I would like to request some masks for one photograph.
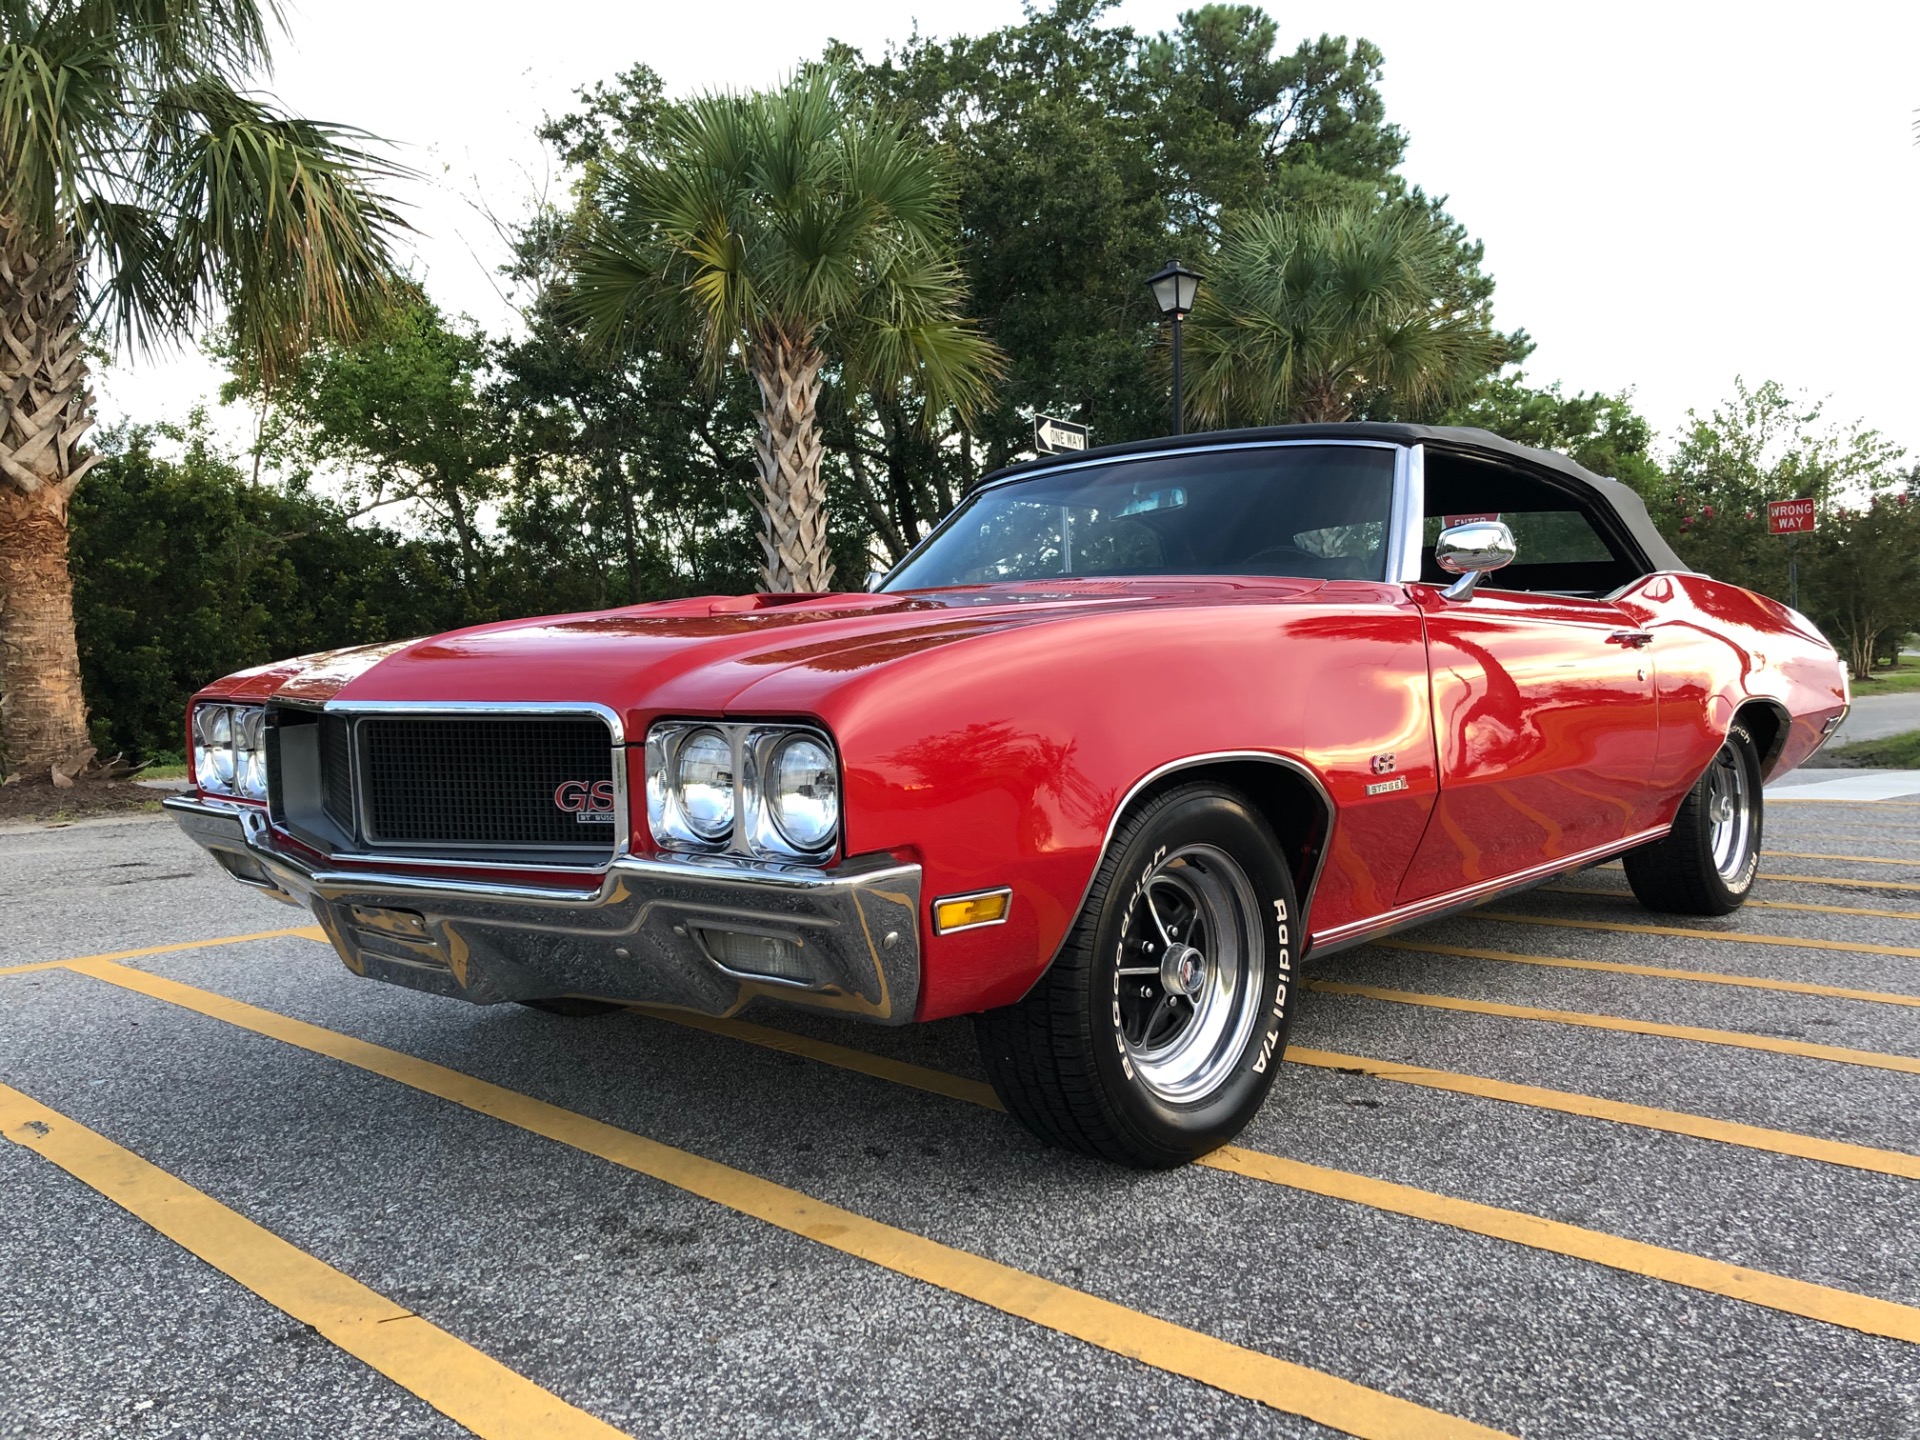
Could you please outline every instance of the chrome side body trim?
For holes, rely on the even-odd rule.
[[[1548,879],[1593,865],[1665,836],[1672,827],[1665,824],[1541,865],[1398,907],[1384,914],[1344,925],[1320,935],[1309,934],[1307,958],[1319,958],[1488,901],[1506,893],[1528,889]]]
[[[280,849],[264,811],[243,811],[179,795],[162,803],[186,832],[237,878],[280,899],[311,909],[347,966],[357,974],[478,1003],[577,995],[729,1015],[758,995],[891,1025],[913,1020],[921,989],[920,920],[921,868],[880,854],[849,861],[831,870],[618,857],[590,890],[410,875],[329,870]],[[719,963],[701,935],[718,931],[785,943],[800,973],[791,979],[752,975]]]
[[[1083,911],[1095,879],[1109,852],[1118,827],[1134,800],[1146,789],[1169,774],[1214,763],[1247,761],[1269,763],[1294,772],[1310,784],[1323,810],[1326,827],[1307,882],[1297,900],[1301,916],[1310,923],[1312,897],[1319,880],[1338,813],[1322,781],[1307,765],[1289,757],[1261,751],[1223,751],[1191,755],[1166,763],[1136,781],[1115,808],[1083,891],[1073,913],[1076,918]],[[1061,952],[1057,949],[1045,968],[1050,968]]]

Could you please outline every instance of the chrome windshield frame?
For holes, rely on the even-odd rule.
[[[896,576],[951,527],[977,497],[989,491],[1071,471],[1136,462],[1142,459],[1251,450],[1339,447],[1394,451],[1395,463],[1385,556],[1385,580],[1390,584],[1418,578],[1423,500],[1423,448],[1392,440],[1371,438],[1306,438],[1251,440],[1171,447],[1161,452],[1146,451],[1092,457],[1001,476],[972,489],[885,574],[873,593],[888,593]],[[1411,556],[1411,575],[1406,574]]]

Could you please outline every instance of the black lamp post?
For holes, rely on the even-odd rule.
[[[1172,329],[1172,435],[1183,434],[1182,371],[1181,329],[1183,320],[1192,310],[1202,274],[1185,269],[1177,260],[1171,260],[1166,267],[1147,281],[1162,314],[1170,320]]]

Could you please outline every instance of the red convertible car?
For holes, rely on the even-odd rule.
[[[1720,915],[1754,885],[1765,781],[1807,759],[1847,711],[1846,672],[1816,628],[1779,602],[1685,570],[1625,486],[1479,431],[1351,423],[1197,435],[1022,465],[988,478],[870,593],[706,597],[514,622],[270,665],[213,683],[191,703],[194,794],[167,802],[178,820],[237,879],[311,910],[356,974],[483,1003],[515,1001],[565,1013],[642,1002],[720,1015],[768,999],[891,1024],[974,1014],[986,1068],[1011,1112],[1043,1138],[1136,1165],[1174,1165],[1233,1138],[1260,1105],[1284,1051],[1300,963],[1616,855],[1651,908]]]

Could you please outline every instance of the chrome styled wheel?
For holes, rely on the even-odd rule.
[[[1200,779],[1170,786],[1136,805],[1117,826],[1077,919],[1053,964],[1021,1001],[975,1018],[983,1064],[1007,1111],[1043,1140],[1128,1164],[1155,1169],[1185,1163],[1228,1143],[1250,1122],[1276,1080],[1291,1024],[1295,948],[1304,932],[1289,864],[1270,823],[1238,789]]]
[[[1712,916],[1729,914],[1743,902],[1755,883],[1762,842],[1764,813],[1760,752],[1748,727],[1736,722],[1695,784],[1678,805],[1669,834],[1626,853],[1621,859],[1631,888],[1642,903],[1655,911]]]
[[[1729,743],[1721,748],[1709,773],[1706,809],[1710,830],[1710,845],[1713,862],[1718,875],[1730,883],[1740,878],[1748,866],[1753,844],[1753,793],[1744,757]]]
[[[1240,1063],[1260,1011],[1265,967],[1264,937],[1253,887],[1242,867],[1223,850],[1208,844],[1191,844],[1165,855],[1140,882],[1123,926],[1120,961],[1114,976],[1116,1017],[1126,1054],[1141,1083],[1153,1094],[1173,1104],[1191,1101],[1213,1093]]]

